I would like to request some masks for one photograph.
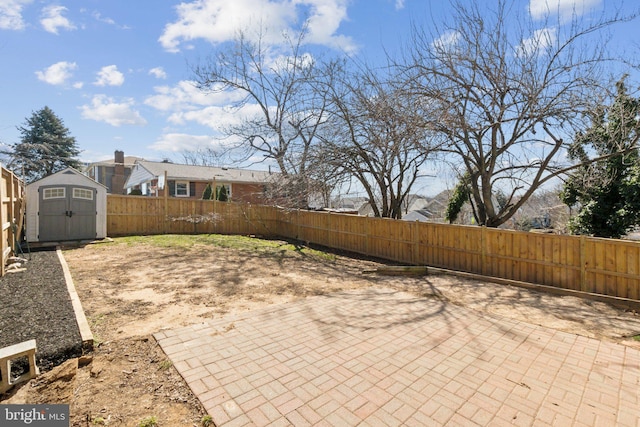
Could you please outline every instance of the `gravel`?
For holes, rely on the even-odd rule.
[[[82,355],[82,341],[61,265],[56,252],[51,250],[34,252],[24,255],[29,261],[23,265],[27,270],[7,274],[0,278],[0,348],[36,338],[37,351],[36,356],[37,364],[41,371],[47,371],[68,359]]]

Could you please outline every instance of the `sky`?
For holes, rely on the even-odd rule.
[[[233,101],[232,94],[205,95],[194,88],[191,67],[234,38],[238,30],[255,27],[257,22],[268,23],[268,36],[276,37],[284,31],[299,28],[306,18],[309,24],[308,47],[326,49],[336,54],[349,54],[371,62],[382,61],[386,52],[395,53],[408,38],[412,23],[427,27],[450,14],[451,5],[442,0],[186,0],[182,2],[167,0],[57,0],[0,0],[0,144],[11,145],[20,141],[18,128],[35,112],[48,105],[76,139],[82,161],[89,162],[112,159],[115,150],[150,160],[170,159],[180,163],[184,151],[219,144],[217,125],[233,120],[226,105]],[[537,20],[548,10],[561,15],[611,8],[612,0],[512,0],[515,7]],[[640,45],[640,31],[637,23],[618,26],[614,35],[616,43]],[[625,11],[637,6],[637,0],[627,0]],[[487,5],[495,4],[496,0],[486,0]]]

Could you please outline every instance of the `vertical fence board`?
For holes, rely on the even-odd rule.
[[[627,273],[632,277],[636,278],[628,281],[627,288],[627,297],[633,299],[640,299],[640,245],[635,247],[629,247],[627,253],[627,266],[628,270]]]

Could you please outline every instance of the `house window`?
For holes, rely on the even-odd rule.
[[[187,181],[176,181],[175,188],[175,196],[178,197],[189,197],[189,182]]]
[[[79,188],[73,188],[73,198],[77,199],[92,200],[93,200],[93,196],[94,192],[92,190]]]
[[[65,198],[65,190],[64,186],[59,188],[48,188],[44,189],[43,198],[44,200],[51,199],[61,198]]]

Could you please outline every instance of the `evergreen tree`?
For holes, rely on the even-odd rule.
[[[467,172],[461,179],[459,183],[456,186],[449,200],[445,213],[445,220],[453,224],[457,219],[465,203],[469,202],[469,198],[471,194],[471,191],[469,183],[469,175]]]
[[[213,199],[213,192],[212,187],[210,183],[208,183],[203,193],[202,199],[205,200],[209,200]]]
[[[569,154],[572,159],[580,161],[583,165],[565,183],[561,196],[563,202],[569,206],[579,206],[579,212],[569,221],[569,230],[575,234],[584,234],[602,237],[619,238],[640,222],[640,163],[637,143],[640,137],[640,100],[629,96],[623,78],[616,84],[617,94],[611,106],[598,108],[591,117],[592,125],[586,132],[577,134]],[[590,164],[589,159],[594,152],[598,156],[607,156],[603,160]]]
[[[219,187],[219,188],[217,191],[217,195],[216,199],[219,201],[223,201],[224,202],[228,201],[228,194],[226,188],[227,187],[223,185]]]
[[[24,176],[25,182],[32,182],[69,167],[80,168],[80,163],[76,157],[80,152],[77,147],[75,138],[70,135],[68,129],[49,107],[46,106],[42,109],[35,112],[28,118],[23,126],[17,127],[21,134],[21,142],[12,145],[13,152],[9,153],[12,169],[20,176]]]

